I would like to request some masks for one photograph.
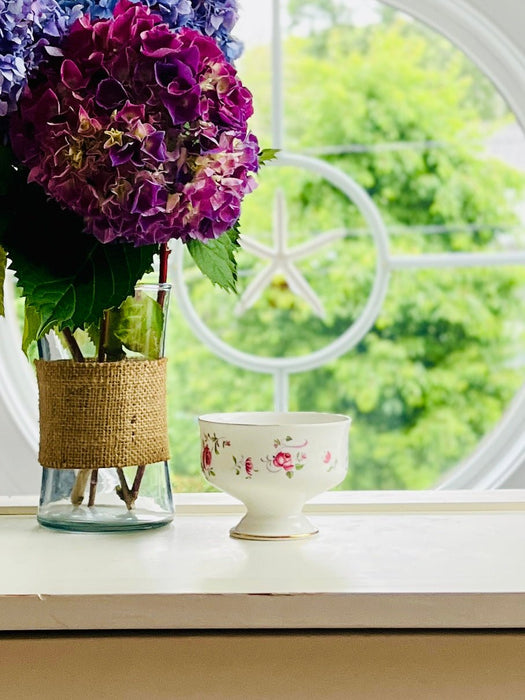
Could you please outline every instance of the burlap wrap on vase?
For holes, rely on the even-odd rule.
[[[145,465],[167,460],[169,456],[166,397],[166,379],[167,357],[156,360],[127,360],[116,362],[76,362],[69,360],[35,361],[39,393],[40,437],[39,462],[44,467],[60,469],[91,469]]]

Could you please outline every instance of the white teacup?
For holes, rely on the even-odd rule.
[[[306,412],[247,412],[243,413],[219,413],[200,415],[199,420],[201,443],[201,467],[204,476],[209,483],[240,500],[247,507],[247,513],[230,532],[231,536],[244,539],[286,539],[309,536],[318,533],[317,529],[302,512],[305,502],[342,482],[348,470],[348,438],[351,418],[340,414]]]

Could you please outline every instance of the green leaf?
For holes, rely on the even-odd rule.
[[[37,333],[37,340],[53,328],[61,329],[68,326],[75,327],[72,319],[76,304],[76,295],[74,285],[68,280],[53,280],[34,286],[30,294],[27,287],[24,288],[24,280],[28,280],[20,269],[16,270],[19,277],[19,284],[23,289],[26,299],[39,315],[41,323]]]
[[[100,323],[90,323],[92,324],[87,324],[85,330],[89,338],[95,347],[98,348],[100,340]]]
[[[304,465],[304,464],[297,463],[296,465],[295,463],[295,468],[296,470],[300,470],[303,469]]]
[[[268,148],[260,150],[258,156],[259,165],[263,165],[270,161],[275,159],[280,149],[275,149]]]
[[[40,336],[52,327],[60,329],[67,327],[74,329],[83,327],[99,320],[105,310],[119,305],[128,296],[132,294],[136,283],[151,266],[156,247],[136,248],[127,244],[103,244],[91,238],[88,244],[83,240],[78,242],[77,251],[84,247],[84,255],[75,261],[71,261],[70,274],[54,277],[52,271],[47,270],[43,271],[25,261],[22,256],[15,256],[15,262],[19,284],[30,303],[38,309],[42,317]],[[79,234],[87,239],[87,235]]]
[[[0,316],[5,316],[4,297],[4,291],[5,277],[7,262],[7,255],[4,249],[0,246]]]
[[[187,247],[193,259],[203,274],[207,276],[211,281],[227,291],[236,292],[237,272],[237,265],[234,253],[239,246],[238,240],[239,232],[237,225],[216,239],[210,240],[205,243],[197,240],[191,240],[187,243]]]
[[[287,471],[286,474],[287,478],[291,479],[292,477],[293,479],[294,472],[292,471]]]
[[[26,302],[25,306],[23,334],[22,341],[22,351],[29,357],[31,350],[32,344],[36,344],[38,337],[38,332],[42,322],[41,317],[37,310]]]
[[[161,347],[164,316],[162,308],[158,302],[146,294],[126,298],[119,308],[110,312],[108,328],[109,352],[113,353],[117,351],[121,344],[133,352],[139,353],[148,359],[156,359],[162,356]]]
[[[74,330],[98,322],[106,309],[119,306],[126,297],[133,294],[135,284],[148,271],[152,269],[153,256],[157,252],[158,246],[135,247],[127,243],[113,243],[103,244],[85,232],[83,218],[68,210],[63,209],[54,201],[48,198],[41,186],[27,183],[27,172],[8,169],[6,165],[6,152],[0,149],[0,180],[5,173],[6,179],[0,188],[0,244],[10,258],[10,267],[16,274],[17,282],[28,304],[40,317],[40,326],[37,332],[38,339],[51,328],[61,330],[66,327]]]

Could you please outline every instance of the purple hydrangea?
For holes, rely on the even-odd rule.
[[[45,55],[45,47],[56,42],[65,34],[69,25],[69,17],[63,8],[54,0],[0,0],[0,117],[13,111],[30,73]]]
[[[146,5],[159,14],[166,23],[173,29],[188,27],[196,30],[214,39],[230,62],[235,61],[242,52],[242,43],[230,34],[238,19],[237,0],[132,0]],[[75,19],[79,11],[88,14],[92,20],[111,18],[119,0],[58,0],[59,5]]]
[[[248,130],[247,120],[253,113],[252,97],[214,40],[187,26],[174,33],[160,17],[144,5],[120,0],[111,19],[93,21],[86,15],[76,22],[62,42],[62,55],[42,65],[36,78],[29,80],[17,113],[11,117],[10,138],[16,156],[30,169],[29,180],[39,183],[53,199],[83,216],[88,230],[104,244],[117,239],[138,245],[165,243],[172,238],[205,240],[218,237],[237,223],[242,197],[254,189],[259,150],[257,139]]]

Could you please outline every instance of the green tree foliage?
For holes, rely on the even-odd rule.
[[[501,230],[517,225],[516,206],[524,196],[524,176],[486,153],[486,142],[495,129],[505,124],[500,100],[481,75],[446,40],[390,12],[384,22],[356,28],[330,19],[322,32],[289,36],[285,46],[286,149],[318,156],[356,180],[370,194],[390,229],[390,253],[407,255],[452,252],[498,251],[504,243]],[[291,376],[289,409],[345,412],[352,416],[350,472],[342,488],[428,488],[475,447],[481,437],[496,424],[524,377],[521,357],[524,335],[522,304],[525,276],[520,266],[400,270],[393,272],[385,302],[373,327],[354,349],[322,368]],[[276,275],[257,302],[242,315],[236,314],[237,297],[212,291],[188,260],[186,272],[192,300],[201,317],[223,341],[262,356],[293,356],[313,352],[333,341],[361,315],[374,284],[377,250],[361,214],[338,189],[315,174],[293,168],[268,166],[261,171],[259,188],[244,205],[241,232],[271,246],[274,200],[284,191],[288,217],[289,245],[297,246],[329,230],[344,230],[347,234],[335,243],[297,261],[297,266],[324,304],[324,317],[320,317],[291,290],[284,276]],[[195,340],[178,311],[174,308],[169,349],[172,464],[176,489],[205,488],[199,469],[197,414],[210,411],[272,410],[272,378],[230,367]],[[240,71],[254,93],[256,114],[253,126],[263,145],[270,145],[268,49],[259,47],[245,53]],[[239,255],[239,296],[265,263],[242,251]],[[337,2],[315,3],[318,11],[337,11]]]
[[[354,11],[352,7],[339,0],[288,0],[287,9],[291,27],[306,26],[312,31],[314,27],[317,33],[320,26],[326,26],[332,27],[337,25],[346,24],[350,25],[354,15]]]

